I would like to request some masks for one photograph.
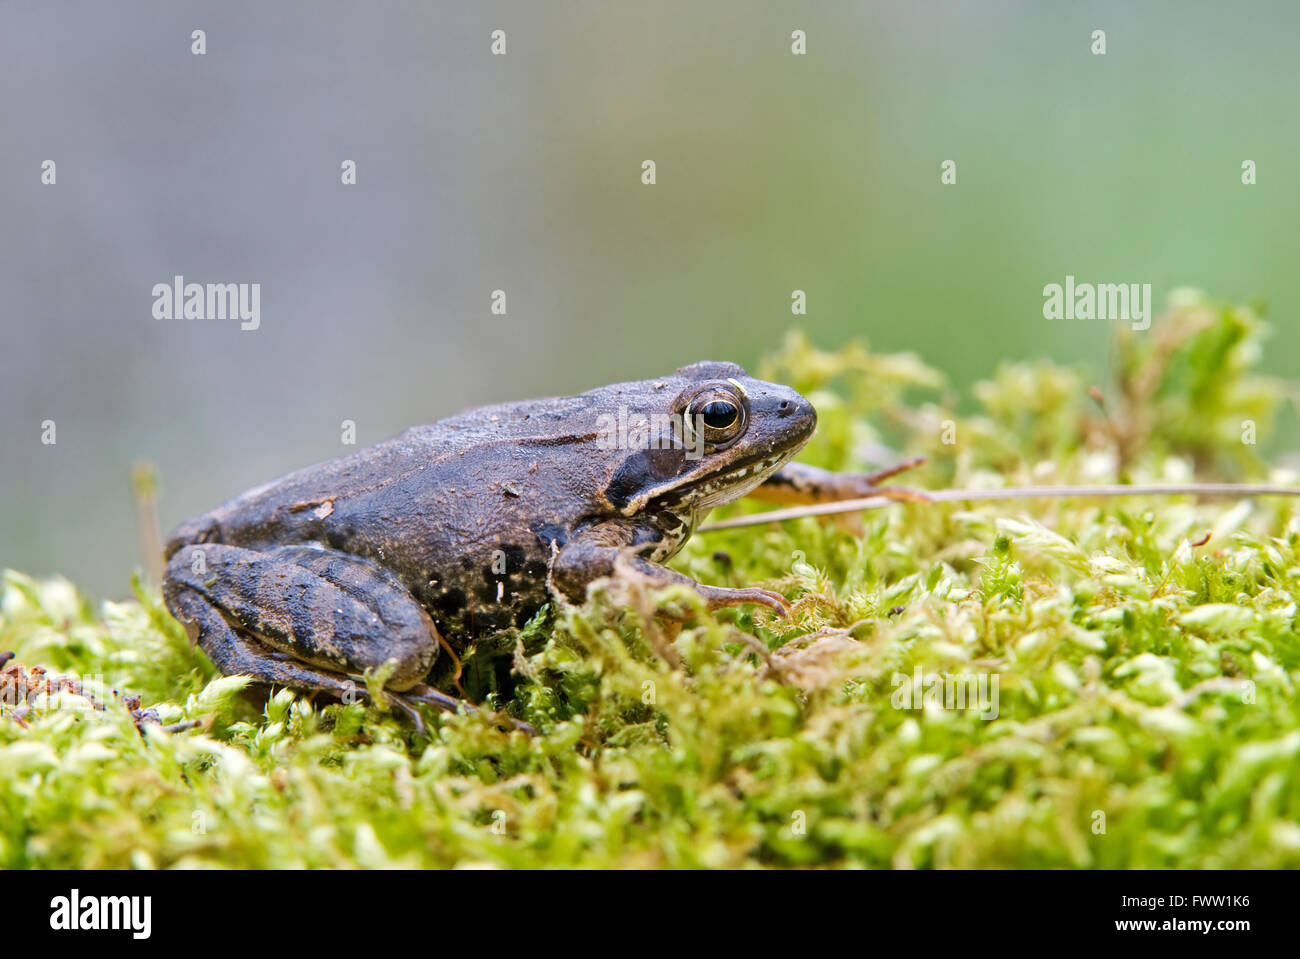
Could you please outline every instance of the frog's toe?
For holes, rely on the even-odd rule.
[[[924,464],[928,459],[924,456],[919,456],[887,468],[879,470],[861,477],[864,483],[871,486],[877,486],[882,481],[904,472],[918,467]]]
[[[455,713],[463,710],[466,714],[474,715],[480,712],[479,707],[451,696],[425,684],[420,684],[400,694],[411,702],[421,703],[435,707],[447,712]],[[528,723],[503,715],[497,716],[513,728],[535,736],[538,732]]]
[[[385,690],[386,697],[400,710],[405,714],[412,724],[417,735],[427,736],[427,729],[418,709],[406,701],[403,694]]]
[[[924,504],[933,502],[932,498],[922,491],[901,487],[874,487],[868,495],[879,496],[898,502],[920,503]]]
[[[410,702],[428,705],[447,712],[456,713],[462,710],[466,713],[471,715],[477,712],[477,708],[473,704],[453,697],[425,684],[420,683],[407,690],[403,691],[401,695]]]
[[[700,586],[699,590],[711,610],[739,605],[755,604],[767,606],[783,617],[789,613],[790,605],[784,596],[776,592],[758,587],[732,588],[708,586]]]

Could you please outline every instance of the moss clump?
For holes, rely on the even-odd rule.
[[[693,592],[646,593],[616,582],[595,589],[585,608],[557,610],[467,661],[461,678],[542,731],[536,739],[498,729],[484,717],[431,717],[428,737],[372,705],[318,705],[285,690],[264,701],[241,694],[242,680],[218,678],[145,587],[134,602],[91,608],[67,582],[5,574],[0,643],[24,661],[140,693],[165,724],[199,718],[202,728],[173,734],[136,726],[121,705],[90,713],[65,702],[0,718],[0,867],[169,866],[845,866],[1271,867],[1300,865],[1299,530],[1287,502],[1200,502],[1183,498],[911,506],[830,521],[807,520],[696,537],[675,565],[707,583],[773,585],[798,602],[787,622],[755,609],[704,615]],[[976,411],[963,415],[939,375],[911,356],[877,356],[858,346],[828,355],[794,335],[762,373],[805,390],[821,410],[821,432],[805,459],[840,469],[880,465],[883,444],[932,457],[915,482],[938,486],[1265,476],[1258,448],[1242,441],[1245,420],[1263,437],[1289,387],[1251,372],[1264,326],[1252,314],[1183,294],[1150,337],[1119,342],[1116,384],[1090,395],[1079,373],[1045,364],[1007,365],[975,390]],[[948,708],[927,676],[998,694],[975,707]],[[697,613],[680,630],[654,612]]]

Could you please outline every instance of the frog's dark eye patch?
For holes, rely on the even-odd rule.
[[[637,495],[677,475],[687,462],[685,450],[674,448],[670,449],[651,449],[632,454],[623,461],[613,476],[606,492],[606,497],[615,507],[622,509]]]

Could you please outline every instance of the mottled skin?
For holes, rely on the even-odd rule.
[[[662,379],[616,384],[575,396],[482,407],[402,434],[351,455],[289,474],[181,525],[168,541],[164,593],[168,607],[224,673],[249,675],[258,681],[339,693],[356,688],[350,679],[391,659],[397,662],[387,686],[410,700],[454,709],[459,703],[423,683],[444,640],[457,649],[504,627],[524,624],[552,598],[581,603],[592,580],[615,574],[695,587],[711,608],[757,602],[784,612],[785,599],[767,589],[706,587],[659,564],[675,554],[710,508],[750,493],[785,502],[815,502],[881,493],[875,483],[886,474],[845,476],[787,463],[813,435],[817,416],[809,402],[790,388],[753,379],[732,363],[698,363]],[[639,415],[675,414],[678,429],[654,431],[656,449],[612,429],[621,412],[625,423]]]

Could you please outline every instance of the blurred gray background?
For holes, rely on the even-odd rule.
[[[1277,330],[1267,367],[1289,374],[1296,349],[1300,68],[1294,50],[1300,11],[1294,3],[807,3],[705,2],[49,3],[0,1],[0,566],[70,577],[99,596],[121,596],[140,561],[127,473],[138,456],[159,464],[163,528],[285,471],[341,454],[340,421],[356,420],[359,446],[477,403],[581,390],[711,357],[752,364],[798,324],[826,349],[858,335],[882,350],[914,349],[963,388],[1005,359],[1040,357],[1105,370],[1107,324],[1043,320],[1041,287],[1071,274],[1096,282],[1151,282],[1158,302],[1175,286],[1193,284],[1224,298],[1266,301]],[[242,333],[234,320],[155,321],[151,288],[179,273],[191,281],[261,283],[261,329]],[[788,309],[792,288],[809,292],[809,315],[796,321]],[[488,297],[497,287],[508,292],[508,315],[492,316]],[[939,163],[957,161],[958,185],[940,187]],[[1241,160],[1257,161],[1259,185],[1240,185]],[[490,32],[507,31],[507,56],[489,55]],[[808,56],[790,55],[793,29],[808,32]],[[1091,30],[1107,31],[1107,56],[1089,53]],[[642,160],[658,162],[658,185],[640,185]],[[358,162],[358,185],[340,185],[343,160]],[[43,419],[57,421],[57,446],[39,443]],[[191,55],[191,30],[206,30],[207,55]],[[45,159],[57,162],[57,186],[40,184]]]

